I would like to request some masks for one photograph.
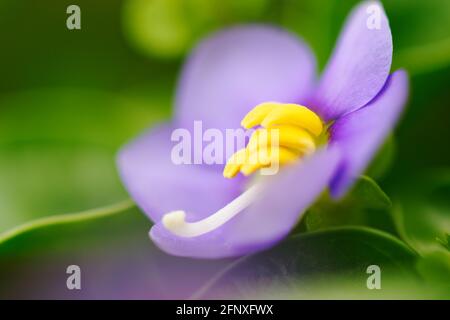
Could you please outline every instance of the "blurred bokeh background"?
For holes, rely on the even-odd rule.
[[[241,23],[268,23],[281,26],[301,36],[311,45],[323,69],[346,15],[358,0],[95,0],[57,1],[1,0],[0,5],[0,71],[0,298],[184,298],[218,291],[219,284],[211,284],[212,276],[235,261],[194,261],[169,257],[158,251],[146,236],[151,224],[129,201],[115,169],[115,155],[121,146],[143,130],[170,117],[178,73],[187,54],[197,41],[214,30]],[[450,0],[388,0],[383,2],[390,21],[394,39],[394,69],[405,68],[411,75],[411,94],[407,111],[392,137],[388,141],[369,172],[392,201],[390,208],[373,207],[354,210],[354,199],[337,205],[324,213],[319,209],[299,228],[315,231],[329,227],[361,226],[374,228],[396,238],[401,243],[387,244],[375,234],[350,228],[347,235],[331,234],[330,239],[348,249],[325,258],[320,252],[334,252],[320,234],[282,245],[293,251],[304,248],[302,258],[286,270],[267,265],[261,272],[291,277],[289,286],[284,285],[286,281],[274,281],[272,296],[305,298],[312,297],[361,297],[353,275],[373,259],[367,250],[380,245],[386,253],[382,260],[396,267],[403,263],[402,272],[391,273],[392,290],[381,293],[362,291],[369,297],[399,297],[448,298],[450,278],[449,238],[450,222]],[[85,275],[84,288],[80,292],[68,291],[65,286],[66,266],[71,264],[80,264]],[[75,3],[81,8],[81,30],[68,30],[66,8]],[[308,281],[313,278],[327,279],[331,273],[339,290],[313,285],[306,286],[308,294],[294,283]],[[257,287],[248,283],[248,288],[237,290],[228,289],[228,297],[253,296]],[[331,211],[352,213],[341,218],[325,216]],[[407,279],[417,273],[419,280],[415,291]],[[243,265],[237,272],[242,278],[248,273]],[[418,253],[419,259],[409,257],[409,248]],[[276,251],[277,257],[283,262],[283,255]],[[75,213],[67,219],[61,216],[69,213]]]

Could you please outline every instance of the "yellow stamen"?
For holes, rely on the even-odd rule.
[[[237,152],[231,156],[226,165],[223,174],[227,178],[231,178],[235,176],[240,172],[247,176],[260,169],[268,167],[274,164],[279,165],[283,165],[291,163],[306,155],[308,155],[314,152],[318,141],[321,141],[324,128],[323,124],[319,116],[309,109],[303,106],[294,104],[285,104],[274,102],[267,102],[258,105],[249,112],[241,122],[242,126],[248,129],[260,125],[263,127],[255,131],[251,137],[247,147]]]
[[[260,124],[269,113],[269,112],[280,105],[280,103],[272,102],[266,102],[261,104],[260,104],[255,107],[245,116],[241,122],[241,126],[247,129],[249,129],[256,126]]]
[[[227,162],[223,172],[223,176],[226,178],[232,178],[237,175],[237,174],[240,170],[242,165],[246,162],[246,158],[247,150],[245,148],[238,151],[231,156]]]
[[[257,170],[275,164],[283,165],[293,162],[299,158],[299,153],[297,153],[292,150],[286,148],[280,147],[281,148],[261,149],[257,149],[249,152],[246,162],[242,165],[241,170],[242,173],[247,176],[252,174]]]
[[[273,140],[273,130],[278,130],[278,145],[280,146],[299,151],[300,152],[309,154],[315,151],[315,143],[314,139],[306,130],[292,126],[283,126],[275,128],[269,130],[263,129],[259,129],[255,131],[250,140],[247,146],[247,150],[251,150],[270,147]]]
[[[280,125],[291,125],[306,129],[307,130],[317,137],[322,133],[323,127],[321,120],[314,112],[303,106],[294,104],[283,104],[272,102],[266,102],[268,103],[263,103],[257,106],[248,113],[241,122],[241,124],[244,128],[248,129],[255,126],[260,125],[267,128]]]

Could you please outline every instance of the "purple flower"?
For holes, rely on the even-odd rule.
[[[303,213],[328,186],[333,197],[343,196],[356,177],[363,172],[376,151],[396,122],[407,100],[408,78],[404,71],[390,72],[392,57],[392,38],[388,20],[380,3],[375,0],[358,5],[348,19],[331,58],[320,79],[316,81],[314,56],[304,42],[287,32],[268,26],[244,26],[222,31],[205,40],[194,50],[183,71],[177,94],[175,120],[150,131],[128,145],[121,151],[118,162],[122,178],[129,192],[140,207],[155,223],[150,232],[151,239],[163,250],[173,255],[203,258],[218,258],[244,255],[268,248],[287,236]],[[301,161],[282,168],[278,174],[268,177],[260,187],[245,190],[247,179],[241,177],[231,180],[222,177],[223,167],[207,165],[175,165],[171,160],[171,132],[177,128],[192,128],[194,121],[201,120],[204,127],[222,130],[239,127],[242,118],[257,105],[269,101],[274,101],[305,106],[320,117],[325,125],[326,145]],[[175,210],[185,210],[188,229],[192,236],[185,236],[167,227],[172,221],[163,221],[166,214]],[[195,228],[188,225],[201,220],[203,230],[231,211],[232,215],[205,232],[195,235]],[[184,221],[183,213],[178,212],[175,221]],[[206,219],[219,210],[214,218]]]

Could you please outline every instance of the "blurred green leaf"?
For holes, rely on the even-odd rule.
[[[184,52],[193,40],[194,26],[189,23],[189,18],[185,9],[184,1],[176,0],[156,0],[152,1],[140,0],[129,0],[125,2],[123,10],[123,23],[126,36],[135,47],[144,53],[166,57],[177,56]],[[201,11],[202,6],[198,7]],[[190,1],[185,3],[189,5]]]
[[[135,94],[133,98],[123,94],[112,94],[87,90],[59,88],[24,92],[4,97],[0,103],[0,232],[34,219],[63,213],[80,211],[112,204],[128,198],[118,176],[115,164],[116,153],[120,146],[156,121],[167,118],[168,110],[165,100],[156,95],[151,100]]]
[[[53,243],[54,247],[63,247],[66,240],[63,239],[69,236],[69,231],[65,237],[59,238],[51,233],[58,228],[65,226],[65,231],[69,230],[71,224],[80,224],[73,229],[79,228],[79,225],[91,223],[93,220],[100,219],[120,214],[127,214],[135,208],[134,204],[130,199],[116,204],[102,208],[93,209],[83,212],[50,216],[30,221],[22,225],[18,226],[0,234],[0,255],[10,253],[16,255],[24,250],[28,251],[41,246],[45,243],[48,245]],[[77,244],[81,247],[85,242],[89,240],[86,236]],[[31,237],[35,237],[37,233],[41,237],[37,237],[32,241],[27,241]],[[94,237],[99,233],[93,232]],[[55,234],[59,234],[57,231]]]
[[[428,171],[426,175],[411,177],[415,183],[403,186],[401,196],[401,205],[394,207],[393,214],[397,229],[402,238],[420,253],[425,254],[442,249],[442,242],[447,240],[448,235],[450,232],[450,171],[447,169]]]
[[[394,160],[396,151],[396,146],[394,136],[390,135],[382,146],[366,171],[367,175],[375,179],[383,177],[389,170]]]
[[[0,147],[0,233],[17,225],[39,217],[82,210],[113,203],[128,198],[117,176],[114,161],[114,153],[106,149],[93,146],[49,143],[33,143],[31,144],[15,144]]]
[[[390,19],[394,40],[394,68],[405,68],[411,73],[420,73],[448,66],[450,63],[450,2],[446,0],[405,0],[387,1],[383,1]]]
[[[450,251],[450,234],[445,234],[447,235],[443,237],[445,238],[439,238],[438,236],[437,240],[443,247],[449,251]]]
[[[42,219],[18,228],[14,234],[7,238],[3,238],[0,248],[0,299],[185,299],[216,273],[231,263],[230,259],[214,260],[189,259],[169,255],[160,250],[149,238],[148,233],[152,225],[150,220],[128,200],[116,205],[68,215],[60,215],[47,219]],[[74,264],[80,266],[82,274],[82,290],[66,290],[67,267]]]
[[[441,286],[447,289],[450,296],[450,252],[442,250],[435,250],[435,251],[425,254],[422,258],[418,260],[417,264],[417,268],[421,275],[431,285],[437,286]]]
[[[357,182],[350,195],[354,199],[353,201],[357,202],[364,206],[368,208],[379,209],[383,209],[391,207],[391,202],[389,198],[380,187],[374,180],[367,176],[361,176]]]
[[[349,283],[353,283],[353,289],[363,291],[372,298],[380,298],[385,295],[396,294],[397,286],[389,286],[389,283],[382,282],[382,290],[368,290],[366,284],[368,276],[367,268],[372,265],[377,265],[381,268],[382,279],[397,277],[405,280],[414,281],[418,280],[414,267],[417,255],[398,239],[384,232],[362,227],[343,227],[296,235],[270,250],[258,254],[243,258],[232,267],[202,288],[194,297],[201,297],[213,293],[218,294],[217,298],[243,296],[254,298],[255,290],[265,286],[278,285],[289,286],[296,282],[303,283],[314,280],[329,283],[344,279]],[[337,298],[349,296],[351,292],[341,291]]]
[[[178,58],[184,54],[202,37],[217,29],[240,22],[250,22],[262,19],[268,6],[269,0],[249,0],[245,1],[235,0],[222,1],[196,0],[185,1],[181,0],[126,0],[123,7],[122,21],[125,35],[132,45],[143,54],[166,58]]]
[[[52,88],[26,91],[3,96],[0,100],[0,145],[15,142],[52,141],[68,143],[99,145],[114,151],[128,140],[157,121],[161,121],[169,117],[170,109],[170,96],[160,92],[158,88],[151,89],[144,95],[138,92],[115,94],[102,91],[72,88]]]
[[[336,33],[334,19],[336,12],[336,6],[339,1],[332,0],[298,1],[294,0],[287,0],[279,2],[281,8],[279,17],[280,23],[283,27],[300,35],[312,48],[318,60],[319,66],[322,67],[325,65],[335,41]],[[339,3],[339,5],[345,5],[345,3]],[[344,17],[341,17],[339,24]]]
[[[14,297],[29,297],[41,299],[47,297],[54,299],[87,297],[94,298],[96,292],[101,292],[103,298],[108,298],[107,294],[125,297],[128,293],[114,292],[113,287],[125,290],[126,286],[121,284],[125,280],[116,275],[127,266],[130,273],[136,272],[140,265],[131,263],[133,257],[147,255],[146,247],[154,253],[147,235],[151,222],[128,200],[115,205],[71,214],[53,216],[32,221],[0,236],[0,297],[10,299]],[[66,267],[72,264],[76,264],[82,266],[83,278],[83,289],[77,293],[70,292],[65,285]],[[107,275],[107,281],[101,279],[103,273]],[[140,280],[146,280],[145,276],[141,275]],[[131,276],[127,275],[126,280],[130,281]]]
[[[2,0],[0,5],[4,10],[0,12],[0,37],[4,46],[0,53],[0,64],[2,72],[5,76],[0,78],[0,93],[5,93],[37,88],[63,87],[65,86],[81,88],[99,89],[122,93],[138,87],[151,92],[157,87],[170,97],[178,66],[174,64],[171,65],[151,60],[147,57],[138,55],[126,42],[123,36],[120,20],[123,0],[77,0],[76,3],[82,10],[81,30],[68,30],[66,26],[66,8],[74,3],[69,0],[42,0],[38,3],[24,0]]]
[[[358,225],[375,227],[386,231],[390,231],[394,230],[390,215],[388,211],[391,205],[390,199],[377,184],[374,180],[366,176],[361,176],[351,190],[343,199],[336,201],[327,194],[324,194],[307,212],[302,222],[303,227],[309,231],[323,229],[334,226]]]
[[[253,287],[233,293],[233,295],[225,295],[225,298],[230,297],[234,299],[245,299],[268,300],[274,299],[289,300],[307,300],[316,299],[321,300],[325,299],[340,300],[404,300],[443,299],[448,300],[450,296],[447,290],[439,287],[433,287],[427,286],[419,281],[412,281],[408,278],[399,278],[394,275],[386,276],[382,275],[382,284],[380,290],[370,290],[359,283],[351,279],[339,278],[331,280],[307,280],[302,281],[294,280],[290,282],[263,284],[257,284]]]
[[[418,175],[410,177],[414,182],[403,187],[400,197],[402,204],[394,208],[393,213],[397,229],[403,240],[420,253],[421,257],[417,264],[417,269],[429,287],[440,288],[446,292],[447,296],[450,296],[450,288],[447,283],[450,283],[450,252],[448,244],[450,229],[450,171],[446,169],[429,171],[424,175]]]

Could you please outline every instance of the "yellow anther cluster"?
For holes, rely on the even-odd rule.
[[[267,102],[259,105],[252,109],[244,118],[240,123],[244,128],[249,129],[258,126],[262,126],[252,134],[249,142],[245,148],[238,151],[229,158],[223,173],[224,177],[228,178],[232,178],[240,172],[247,176],[262,168],[270,166],[275,163],[282,165],[295,161],[302,157],[315,151],[318,138],[323,133],[323,125],[321,119],[312,111],[304,106],[293,104],[284,104],[272,102]]]

